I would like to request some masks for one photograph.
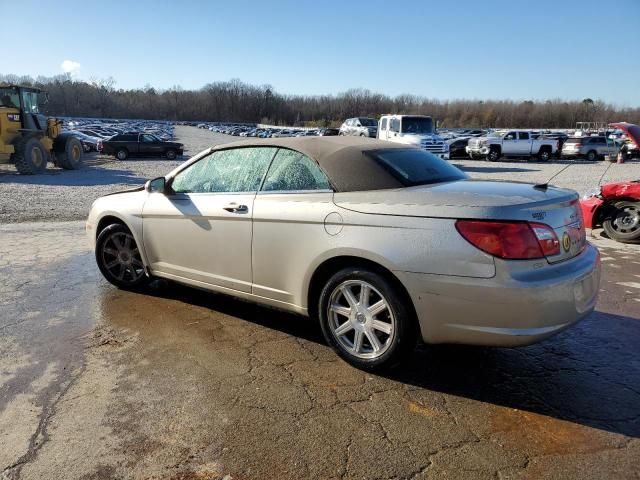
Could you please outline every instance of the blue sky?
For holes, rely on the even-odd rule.
[[[209,82],[237,78],[252,84],[271,84],[281,93],[317,94],[341,92],[349,88],[360,87],[391,95],[406,93],[442,99],[497,99],[598,98],[623,106],[640,106],[640,0],[473,1],[469,0],[269,1],[238,0],[216,1],[62,1],[53,8],[45,1],[20,0],[20,21],[3,22],[0,37],[2,44],[20,45],[3,51],[3,73],[51,76],[62,72],[61,63],[66,60],[79,63],[78,79],[114,77],[118,88],[141,87],[148,83],[159,89],[179,85],[185,88],[198,88]]]

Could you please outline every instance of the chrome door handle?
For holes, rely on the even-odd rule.
[[[234,213],[248,213],[249,208],[245,205],[239,205],[235,203],[231,203],[223,207],[223,209],[229,212]]]

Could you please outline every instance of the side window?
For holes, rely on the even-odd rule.
[[[519,132],[519,139],[522,140],[529,140],[529,133],[527,132]]]
[[[518,137],[517,136],[516,132],[510,132],[505,135],[504,140],[514,140]]]
[[[152,143],[156,140],[155,139],[153,136],[146,134],[142,135],[141,136],[141,141],[147,143]]]
[[[387,119],[386,117],[381,120],[381,130],[384,131],[387,129]]]
[[[171,186],[175,193],[190,193],[253,192],[257,191],[261,181],[277,149],[273,147],[252,147],[248,148],[239,148],[217,151],[198,161],[176,175],[173,180]]]
[[[397,118],[392,118],[390,119],[389,130],[391,131],[399,133],[400,131],[400,120]]]
[[[280,149],[276,155],[266,176],[262,191],[301,191],[330,190],[331,187],[326,176],[321,170],[317,163],[305,155],[296,151],[287,149]]]

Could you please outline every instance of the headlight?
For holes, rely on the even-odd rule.
[[[601,192],[601,187],[599,186],[591,190],[584,194],[583,199],[588,199],[593,197],[600,196]]]

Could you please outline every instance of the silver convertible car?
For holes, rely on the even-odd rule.
[[[344,358],[360,368],[373,369],[395,365],[412,351],[416,341],[511,346],[530,344],[556,334],[592,312],[599,288],[600,258],[597,249],[587,243],[576,192],[544,185],[470,180],[462,171],[423,150],[393,143],[350,137],[309,137],[284,139],[250,140],[216,146],[197,155],[164,177],[151,180],[144,187],[99,198],[92,206],[86,226],[99,268],[108,281],[121,288],[136,289],[158,277],[318,318],[328,343]]]

